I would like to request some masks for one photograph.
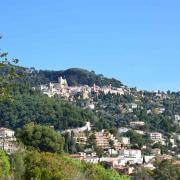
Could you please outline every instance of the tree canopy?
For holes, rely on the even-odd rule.
[[[46,152],[61,153],[63,152],[64,140],[60,134],[53,129],[49,127],[40,125],[34,125],[32,122],[31,124],[27,124],[24,128],[20,129],[17,130],[16,137],[22,141],[24,145],[28,146],[29,147],[33,147]]]

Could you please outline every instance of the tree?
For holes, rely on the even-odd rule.
[[[157,167],[156,168],[153,173],[155,174],[153,176],[155,180],[179,180],[180,178],[180,166],[174,165],[172,165],[171,161],[167,160],[165,160],[161,162],[156,164]]]
[[[0,51],[0,100],[6,99],[11,97],[9,93],[13,86],[15,85],[13,80],[18,77],[15,67],[13,65],[17,64],[18,63],[18,59],[9,59],[8,57],[8,53],[1,52],[1,48]],[[0,40],[2,37],[3,36],[0,36]]]
[[[23,180],[23,178],[25,171],[25,165],[24,161],[25,157],[25,150],[23,149],[19,149],[19,150],[15,152],[12,156],[12,162],[14,163],[12,163],[14,174],[14,178],[18,180]]]
[[[71,153],[72,154],[77,152],[77,148],[78,148],[74,139],[74,135],[73,130],[71,133],[67,132],[63,135],[65,141],[64,146],[64,151],[67,153]]]
[[[153,176],[152,178],[153,172],[152,171],[146,168],[142,167],[137,167],[136,173],[135,176],[135,180],[153,180]]]
[[[137,144],[140,149],[145,143],[145,137],[144,136],[139,134],[134,131],[128,131],[126,134],[126,136],[130,138],[131,143],[135,145]]]
[[[33,147],[38,149],[42,151],[51,152],[61,153],[63,152],[64,140],[60,134],[61,133],[58,133],[53,129],[47,126],[36,125],[32,123],[25,125],[25,127],[21,129],[18,129],[16,133],[16,137],[25,145],[29,147]]]
[[[96,137],[94,133],[93,133],[89,136],[88,137],[87,144],[93,147],[97,146],[96,145]]]
[[[111,156],[112,154],[112,150],[114,147],[114,141],[110,139],[109,142],[109,144],[111,148]]]
[[[7,179],[7,178],[10,174],[10,163],[8,157],[4,151],[2,150],[0,150],[0,179]]]
[[[99,147],[95,147],[95,151],[98,157],[101,158],[102,157],[104,153],[103,149]]]

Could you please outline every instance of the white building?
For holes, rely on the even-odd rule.
[[[3,149],[7,154],[11,154],[15,152],[17,150],[17,146],[16,146],[15,142],[5,141],[0,141],[0,149]]]
[[[150,133],[150,137],[152,141],[159,142],[163,141],[162,140],[162,134],[157,132],[152,132],[154,133]]]
[[[87,131],[91,131],[91,126],[90,122],[86,122],[86,125],[82,127],[70,129],[68,129],[62,132],[63,133],[69,132],[70,133],[72,131],[75,133],[83,132],[87,130]]]
[[[138,105],[134,103],[131,103],[131,108],[133,109],[137,109]]]
[[[170,138],[170,143],[171,143],[173,148],[177,146],[175,142],[175,138]]]
[[[92,103],[88,105],[87,108],[93,110],[95,109],[95,105]]]
[[[180,115],[175,115],[175,124],[179,126],[180,126]]]
[[[141,130],[134,130],[137,134],[144,135],[145,135],[145,132]]]
[[[97,164],[99,162],[99,158],[94,156],[85,156],[87,157],[83,157],[85,158],[83,159],[86,163]]]
[[[121,141],[122,139],[122,144],[125,145],[129,145],[130,143],[130,138],[126,137],[122,137]]]
[[[133,149],[121,149],[119,152],[120,156],[128,157],[133,158],[141,158],[142,157],[141,152],[141,150]]]
[[[118,131],[120,134],[125,133],[129,131],[129,128],[123,127],[122,127],[118,129]]]
[[[3,128],[0,128],[0,138],[10,138],[14,137],[15,132],[12,130],[5,128],[1,127]]]
[[[180,121],[180,115],[175,115],[175,121]]]
[[[59,77],[58,80],[59,83],[61,87],[63,86],[67,86],[68,84],[67,85],[67,80],[62,78],[63,77]]]
[[[11,154],[15,151],[16,151],[17,148],[16,143],[16,139],[14,135],[16,133],[13,130],[5,128],[0,128],[0,149],[4,149],[2,150],[6,151],[7,154]]]
[[[111,155],[118,155],[118,151],[114,149],[108,149],[108,153]]]
[[[165,108],[155,108],[155,112],[158,114],[161,114],[165,112]]]
[[[145,122],[141,121],[132,121],[131,123],[130,121],[130,126],[144,126],[145,124]]]
[[[143,162],[143,158],[141,157],[133,158],[135,157],[118,157],[117,159],[113,161],[113,166],[118,166],[116,165],[124,166],[128,163],[132,165],[135,164],[142,164]]]
[[[157,148],[153,148],[155,149],[151,149],[151,154],[157,156],[157,155],[161,155],[161,149]]]
[[[117,88],[118,94],[123,95],[124,95],[124,91],[123,88]]]
[[[99,158],[97,156],[91,155],[87,155],[84,153],[78,153],[80,154],[76,154],[70,155],[70,157],[77,160],[84,161],[87,163],[96,164],[99,162]]]

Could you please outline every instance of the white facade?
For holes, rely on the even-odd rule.
[[[117,155],[118,153],[118,151],[114,149],[108,149],[108,153],[111,155]]]
[[[8,138],[6,137],[10,138],[14,137],[15,132],[12,130],[5,128],[0,128],[0,138]]]
[[[132,158],[134,157],[130,158],[132,157],[118,157],[116,161],[113,162],[113,166],[120,165],[120,166],[124,166],[128,163],[132,165],[133,164],[142,164],[143,162],[143,158],[142,157],[136,158]]]
[[[91,129],[91,125],[90,122],[86,122],[86,125],[82,127],[72,129],[68,129],[62,132],[62,133],[74,131],[72,132],[76,133],[83,132],[87,130],[88,131],[92,130]]]
[[[141,158],[142,157],[141,152],[141,150],[131,149],[123,149],[119,151],[119,153],[121,156],[135,158]]]
[[[150,137],[152,141],[161,141],[162,139],[162,134],[157,132],[152,132],[154,133],[150,133]]]
[[[180,126],[180,115],[175,115],[175,124],[179,126]]]
[[[146,124],[142,121],[133,121],[129,123],[131,124],[129,125],[134,126],[144,126]]]
[[[164,113],[165,109],[166,108],[155,108],[155,110],[157,114],[161,114]]]
[[[107,93],[114,94],[119,95],[117,94],[122,95],[124,95],[124,90],[121,88],[114,88],[113,90],[111,86],[107,87],[104,87],[99,90],[105,93],[103,94],[109,94]]]
[[[59,77],[58,80],[58,81],[61,87],[62,86],[67,86],[67,80],[62,78],[63,77]]]
[[[137,134],[144,135],[145,135],[145,132],[141,130],[134,130]]]
[[[97,157],[90,156],[86,156],[83,160],[87,163],[96,164],[99,162],[99,158]]]
[[[121,135],[121,133],[125,133],[129,131],[129,128],[123,127],[122,127],[118,129],[118,131]]]
[[[134,103],[131,103],[131,108],[133,109],[137,109],[138,105]]]
[[[17,147],[15,143],[14,142],[4,141],[6,142],[2,141],[0,143],[0,149],[3,149],[7,154],[11,154],[15,152],[17,149]]]
[[[132,164],[141,164],[143,163],[143,159],[142,157],[138,158],[124,157],[123,156],[121,157],[114,158],[110,157],[106,157],[100,158],[100,162],[108,162],[113,164],[113,167],[121,165],[119,166],[125,166],[127,163]]]
[[[154,155],[161,155],[161,150],[159,148],[155,148],[151,150],[151,153]]]
[[[175,115],[175,121],[180,121],[180,115]]]
[[[6,128],[0,128],[0,149],[3,149],[7,154],[11,154],[15,151],[16,151],[17,148],[16,143],[16,139],[14,135],[15,133],[14,131]]]
[[[122,137],[122,144],[127,145],[131,144],[130,143],[130,138],[126,137]]]
[[[96,109],[95,108],[95,105],[92,103],[88,105],[88,108],[92,110]]]

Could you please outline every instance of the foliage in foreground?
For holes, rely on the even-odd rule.
[[[102,166],[98,165],[94,165],[88,164],[70,159],[67,157],[61,156],[55,155],[57,154],[45,153],[40,153],[36,151],[29,151],[25,159],[26,168],[25,175],[25,179],[29,180],[36,179],[42,180],[59,179],[69,179],[73,180],[77,179],[88,180],[100,180],[98,179],[105,180],[124,180],[128,179],[128,178],[120,176],[119,174],[112,170],[105,170]]]
[[[81,162],[76,160],[73,160],[68,157],[60,155],[53,153],[44,152],[40,152],[32,150],[30,151],[20,150],[15,153],[12,157],[11,162],[12,162],[11,167],[12,171],[10,174],[10,162],[5,154],[6,162],[7,160],[8,165],[5,170],[4,166],[0,166],[0,172],[3,172],[4,174],[0,174],[0,179],[5,180],[9,178],[17,180],[81,180],[127,180],[130,178],[123,176],[119,175],[116,171],[112,170],[108,170],[104,169],[101,165],[86,164],[85,162]],[[5,175],[7,176],[1,176]]]
[[[5,152],[2,150],[0,150],[0,179],[7,177],[10,173],[10,164],[9,159]]]

